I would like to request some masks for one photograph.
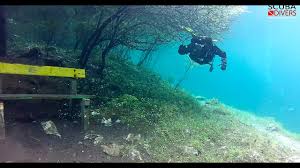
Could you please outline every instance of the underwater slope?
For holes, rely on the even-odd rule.
[[[104,98],[105,100],[110,99],[109,101],[95,110],[100,115],[95,115],[96,120],[100,121],[101,117],[108,118],[113,116],[119,118],[123,124],[135,129],[143,135],[144,139],[136,148],[147,151],[154,161],[175,162],[179,161],[230,162],[285,162],[295,151],[291,150],[289,145],[282,145],[282,140],[271,137],[275,133],[283,137],[292,138],[286,136],[285,131],[275,122],[263,119],[264,131],[242,120],[242,115],[257,118],[246,113],[240,112],[219,102],[215,99],[209,100],[201,99],[200,101],[180,90],[176,90],[170,85],[166,81],[162,81],[159,76],[143,68],[138,68],[128,61],[120,59],[116,56],[111,56],[107,70],[109,73],[106,78],[106,85],[113,85],[118,86],[118,93],[114,91],[114,96]]]
[[[290,145],[296,146],[299,142],[294,137],[287,134],[285,130],[275,123],[267,120],[261,120],[256,117],[225,105],[215,99],[196,98],[188,94],[181,90],[175,90],[168,82],[164,81],[156,74],[146,69],[137,67],[128,60],[112,55],[108,59],[105,76],[101,79],[97,73],[97,66],[96,62],[92,62],[88,68],[88,78],[80,82],[80,92],[87,94],[96,94],[97,98],[93,101],[92,116],[92,126],[90,132],[97,133],[104,137],[104,141],[99,141],[91,148],[97,148],[105,153],[104,157],[115,158],[116,160],[126,157],[128,159],[118,161],[166,162],[276,162],[297,161],[297,149],[292,149]],[[63,49],[57,48],[55,53],[61,57],[67,66],[74,66],[76,61],[72,53]],[[118,127],[127,130],[128,136],[121,135],[114,128],[117,118],[120,122]],[[103,123],[103,118],[113,120],[112,124]],[[139,135],[134,138],[130,141],[130,135]],[[114,155],[114,150],[118,150],[118,156]],[[93,137],[94,142],[100,138]],[[106,159],[96,161],[108,161]],[[114,132],[117,135],[111,136]],[[274,138],[274,136],[280,137],[282,138]],[[282,141],[291,143],[282,143]]]

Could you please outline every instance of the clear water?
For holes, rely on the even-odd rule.
[[[281,122],[284,127],[295,132],[300,132],[300,51],[299,47],[300,41],[300,35],[299,31],[300,25],[300,17],[272,18],[267,16],[267,5],[263,6],[248,6],[249,12],[241,15],[233,24],[230,32],[226,34],[223,41],[216,43],[220,48],[227,52],[228,60],[228,68],[224,73],[217,65],[221,62],[219,58],[215,59],[215,70],[211,73],[208,71],[209,65],[202,66],[196,65],[189,71],[187,79],[183,81],[181,87],[195,95],[200,95],[211,98],[214,97],[229,105],[252,112],[260,116],[265,116],[274,117],[277,121]],[[190,62],[187,55],[182,56],[177,53],[179,43],[162,47],[155,53],[157,58],[153,67],[158,72],[166,79],[174,78],[175,82],[182,77]],[[300,10],[300,5],[295,7]]]
[[[49,118],[47,110],[54,111],[59,106],[45,106],[44,102],[31,108],[17,104],[11,103],[11,107],[17,107],[13,113],[6,112],[6,114],[21,114],[18,118],[31,118],[17,123],[7,122],[8,143],[0,143],[0,160],[11,161],[48,161],[62,162],[66,161],[103,162],[123,161],[127,156],[107,156],[103,146],[117,142],[123,145],[124,149],[144,147],[148,154],[142,155],[152,157],[148,151],[148,147],[153,148],[153,155],[161,160],[175,161],[185,159],[181,146],[196,150],[197,157],[193,156],[195,152],[186,159],[201,159],[214,161],[239,160],[244,161],[277,160],[300,161],[300,148],[299,141],[293,140],[272,128],[260,127],[267,125],[251,115],[241,113],[240,118],[246,126],[256,122],[255,127],[236,128],[228,130],[228,123],[232,127],[244,127],[231,120],[231,116],[226,117],[226,111],[218,106],[208,105],[203,115],[195,115],[191,113],[186,117],[162,118],[157,128],[151,127],[155,133],[148,137],[148,132],[140,134],[141,143],[137,140],[138,144],[125,142],[124,136],[129,139],[131,133],[136,134],[136,127],[132,130],[121,124],[116,124],[115,117],[123,117],[117,115],[125,112],[129,115],[119,119],[129,125],[128,118],[139,124],[156,126],[156,122],[149,122],[150,114],[154,121],[162,114],[158,111],[166,112],[187,111],[179,106],[172,106],[175,99],[173,95],[169,96],[172,101],[164,101],[157,99],[140,96],[140,89],[136,94],[130,90],[141,87],[141,91],[148,88],[143,86],[148,80],[136,85],[134,82],[144,77],[143,74],[135,76],[130,74],[126,80],[121,72],[130,72],[135,73],[131,66],[123,68],[119,59],[114,58],[112,65],[107,74],[113,72],[113,77],[120,77],[120,80],[110,80],[103,82],[97,75],[96,70],[91,68],[87,70],[89,81],[79,83],[83,94],[98,94],[97,102],[104,103],[104,108],[92,107],[93,123],[88,131],[81,132],[82,125],[72,119],[77,117],[72,110],[71,117],[72,121],[59,119],[47,123],[51,125],[52,131],[45,130],[45,121]],[[228,66],[226,71],[219,70],[220,58],[216,56],[214,72],[209,72],[209,65],[200,66],[194,63],[187,76],[180,86],[192,95],[218,99],[222,102],[233,107],[253,113],[258,116],[265,116],[274,118],[290,131],[300,133],[300,88],[300,57],[300,51],[298,47],[300,36],[298,32],[300,26],[299,17],[271,18],[267,16],[268,6],[248,6],[248,12],[243,14],[236,19],[231,26],[231,31],[224,35],[224,40],[216,43],[222,50],[226,51],[228,58]],[[81,7],[72,15],[73,7],[63,7],[53,6],[52,10],[39,6],[38,8],[32,7],[11,8],[9,23],[9,36],[11,48],[16,49],[16,53],[23,52],[22,48],[28,49],[36,46],[47,50],[47,54],[26,54],[29,62],[39,57],[38,55],[48,56],[48,51],[52,50],[58,56],[67,60],[79,55],[74,47],[77,42],[84,41],[81,37],[74,37],[74,33],[86,34],[87,38],[92,31],[87,31],[89,26],[93,30],[95,25],[86,25],[88,18],[99,14],[93,14],[93,7]],[[178,55],[178,47],[181,43],[177,42],[162,46],[153,54],[149,67],[174,85],[183,77],[191,62],[187,55]],[[40,83],[33,80],[17,80],[23,85],[30,84],[26,91]],[[98,64],[100,54],[96,52],[90,55],[90,61],[95,61],[93,65]],[[127,56],[133,56],[133,61],[139,61],[141,52],[131,51]],[[96,138],[84,138],[89,132],[101,135]],[[282,146],[295,147],[295,152],[288,153]],[[53,89],[60,88],[64,91],[69,91],[59,85],[54,85]],[[186,104],[190,112],[190,106],[184,98],[180,103]],[[208,116],[208,112],[216,112],[216,116]],[[295,153],[296,158],[290,159],[288,155]],[[43,133],[53,134],[59,137],[47,136]],[[154,106],[163,105],[159,108],[150,106],[153,101]],[[273,143],[268,138],[279,140]],[[60,108],[58,114],[65,115]],[[81,33],[76,27],[83,27]],[[129,88],[127,93],[134,95],[127,95],[125,88]],[[98,138],[105,140],[100,143]],[[57,39],[51,39],[55,34]],[[46,42],[50,44],[42,46]],[[168,92],[162,96],[171,94]],[[77,50],[81,52],[80,46]]]

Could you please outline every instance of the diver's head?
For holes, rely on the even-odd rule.
[[[180,44],[178,51],[178,52],[180,55],[184,55],[188,53],[187,50],[187,46],[181,45]]]

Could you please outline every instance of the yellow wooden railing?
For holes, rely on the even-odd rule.
[[[30,65],[20,64],[6,63],[0,62],[0,74],[12,74],[27,75],[46,76],[62,77],[77,78],[85,78],[85,70],[83,69],[69,68],[64,67],[46,66],[40,66]]]

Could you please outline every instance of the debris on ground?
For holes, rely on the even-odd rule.
[[[101,122],[103,124],[106,126],[112,126],[112,122],[111,118],[107,119],[103,118]]]
[[[220,104],[219,100],[215,98],[213,98],[208,100],[207,99],[206,104],[210,105],[214,105],[212,106]]]
[[[205,97],[201,96],[194,96],[194,97],[202,107],[204,105],[206,104],[206,100],[207,100]]]
[[[196,100],[197,99],[199,101],[205,101],[207,99],[205,97],[201,96],[194,96]]]
[[[114,156],[116,157],[121,155],[121,151],[124,147],[123,145],[119,145],[114,143],[107,145],[101,145],[102,148],[104,153],[108,154],[106,155]]]
[[[53,121],[50,120],[48,121],[41,122],[42,127],[46,134],[55,135],[59,137],[60,139],[61,137],[61,136],[58,131]]]
[[[222,146],[218,149],[224,150],[228,147],[226,146]]]
[[[280,129],[276,126],[274,125],[270,125],[266,127],[266,130],[272,132],[278,132],[279,130]]]
[[[138,160],[141,161],[143,160],[139,151],[135,149],[131,149],[129,150],[129,154],[128,154],[130,159],[134,161]]]
[[[93,133],[89,133],[84,136],[84,140],[88,140],[92,142],[93,142],[94,146],[96,146],[100,145],[103,141],[104,137],[102,135]]]
[[[188,146],[184,146],[184,148],[183,152],[186,154],[190,155],[194,155],[198,156],[200,153],[198,150],[193,147]]]
[[[84,140],[93,140],[98,137],[102,135],[91,133],[89,133],[84,136]]]
[[[94,139],[94,145],[96,146],[102,143],[104,138],[104,137],[100,135]]]
[[[141,134],[135,135],[133,133],[129,133],[125,139],[126,141],[134,143],[132,142],[136,141],[140,141],[141,139]]]
[[[91,114],[93,116],[97,116],[101,115],[101,114],[95,111],[92,111]]]

